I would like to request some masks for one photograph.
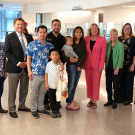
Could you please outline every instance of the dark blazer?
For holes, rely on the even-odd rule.
[[[6,36],[5,41],[5,52],[6,56],[8,59],[7,68],[7,72],[10,73],[19,73],[23,70],[18,66],[16,65],[20,62],[24,62],[24,54],[22,46],[20,41],[16,33],[17,32],[14,32]],[[33,41],[32,35],[25,33],[24,34],[26,37],[28,44],[32,41]],[[25,72],[27,72],[27,68],[25,68]]]
[[[129,59],[128,70],[132,64],[133,60],[133,58],[135,55],[135,37],[132,37],[131,40],[131,44],[130,53],[130,57]],[[118,39],[121,43],[120,37]]]

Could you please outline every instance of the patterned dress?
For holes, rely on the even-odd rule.
[[[128,65],[129,63],[130,54],[131,44],[131,39],[130,38],[126,39],[120,38],[119,41],[124,44],[124,51],[125,49],[124,56],[124,65]]]
[[[4,67],[4,65],[3,67],[4,63],[4,58],[5,54],[4,50],[4,46],[1,42],[0,45],[0,78],[3,77],[4,77],[4,72],[5,74]]]

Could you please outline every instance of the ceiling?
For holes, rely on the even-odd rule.
[[[111,6],[101,7],[99,9],[103,8],[108,9],[135,9],[135,2],[128,2],[130,3],[116,5]]]
[[[54,1],[58,1],[56,0],[0,0],[1,3],[5,2],[9,3],[13,3],[24,4],[37,3],[43,2]]]

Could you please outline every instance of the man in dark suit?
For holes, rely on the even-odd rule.
[[[18,118],[18,116],[16,112],[16,107],[15,103],[16,97],[17,88],[20,81],[19,94],[19,106],[18,110],[21,111],[31,112],[30,111],[30,109],[25,106],[26,96],[27,98],[29,80],[27,70],[27,65],[25,51],[27,46],[29,42],[33,41],[33,39],[31,35],[24,33],[23,33],[25,26],[25,21],[21,18],[17,18],[14,20],[14,24],[15,32],[12,33],[6,36],[5,43],[5,52],[7,59],[8,57],[7,70],[8,74],[9,92],[8,98],[9,112],[10,116],[14,118]]]

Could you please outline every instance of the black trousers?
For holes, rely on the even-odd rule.
[[[49,89],[48,94],[50,105],[50,106],[53,112],[54,111],[59,111],[60,102],[57,102],[56,99],[56,89]]]
[[[44,106],[45,104],[49,104],[48,90],[47,93],[45,95],[44,102]]]
[[[0,77],[0,109],[2,109],[1,98],[3,93],[3,89],[4,81],[5,80],[4,77]]]
[[[113,82],[114,96],[114,103],[118,103],[119,97],[119,89],[121,77],[122,77],[123,69],[120,69],[118,75],[114,75],[114,70],[113,69],[108,67],[107,69],[106,67],[106,89],[108,97],[108,101],[112,101],[112,82]]]
[[[123,101],[131,103],[133,99],[133,91],[134,77],[134,71],[132,72],[130,72],[127,65],[124,65],[123,68],[123,73],[122,78],[120,84],[120,100],[124,100]]]

